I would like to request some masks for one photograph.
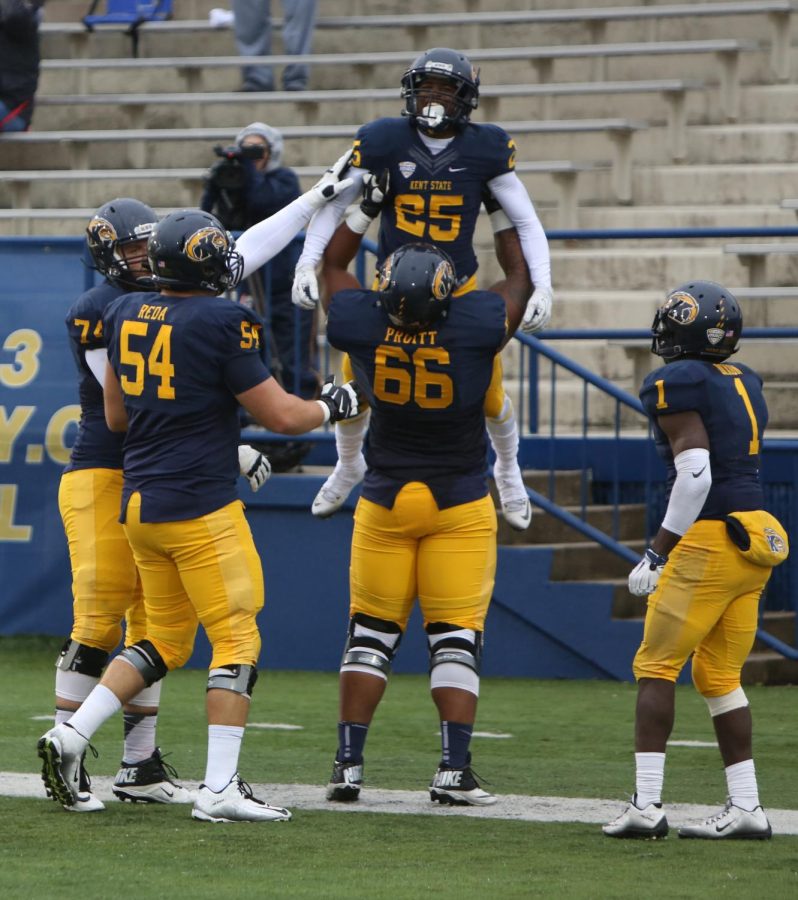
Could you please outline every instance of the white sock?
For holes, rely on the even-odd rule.
[[[155,751],[156,739],[157,713],[135,713],[125,712],[123,717],[124,723],[124,738],[123,761],[128,764],[132,764],[144,761],[152,757]]]
[[[157,710],[159,706],[162,685],[162,681],[157,681],[153,685],[144,688],[128,702],[128,707],[133,707],[133,712],[124,711],[124,740],[123,761],[131,764],[148,759],[154,755],[156,744]],[[142,712],[135,707],[144,708],[155,708],[155,712]]]
[[[56,707],[54,719],[55,726],[68,722],[74,714],[74,710],[61,709]]]
[[[361,416],[351,421],[337,423],[335,429],[335,438],[338,461],[337,467],[352,473],[358,469],[362,455],[362,448],[364,437],[368,428],[370,417],[370,409]]]
[[[208,725],[208,752],[205,778],[203,782],[210,790],[218,793],[227,786],[237,771],[241,745],[245,729],[240,726]]]
[[[519,432],[512,402],[509,396],[505,395],[504,403],[500,415],[494,418],[486,417],[486,425],[493,448],[496,454],[495,469],[505,470],[518,468]]]
[[[653,803],[661,803],[661,795],[664,779],[665,753],[646,752],[642,753],[638,752],[635,756],[636,768],[636,793],[635,802],[638,807],[642,809]]]
[[[82,705],[72,716],[69,721],[70,725],[76,729],[83,737],[90,739],[96,730],[108,719],[121,709],[122,704],[118,697],[109,689],[101,684],[97,684]]]
[[[726,767],[725,772],[729,797],[733,805],[750,812],[760,805],[755,768],[753,758]]]

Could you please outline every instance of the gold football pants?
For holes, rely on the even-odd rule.
[[[404,630],[417,596],[425,622],[444,622],[482,632],[494,584],[496,561],[496,512],[490,496],[440,511],[428,486],[413,481],[401,489],[391,510],[361,498],[355,510],[350,573],[350,615],[359,612],[396,623]]]
[[[757,627],[759,599],[772,570],[753,564],[744,558],[728,538],[724,521],[698,520],[688,531],[673,550],[656,589],[649,597],[642,643],[634,659],[633,670],[636,678],[656,678],[675,681],[693,651],[693,680],[698,692],[707,697],[722,696],[740,687],[740,672],[753,644]]]
[[[190,520],[162,523],[141,523],[140,518],[141,496],[134,492],[128,504],[125,528],[141,575],[147,618],[147,637],[157,649],[170,670],[183,665],[191,655],[198,620],[204,628],[213,649],[212,667],[240,664],[257,665],[261,644],[256,618],[264,603],[264,589],[261,563],[240,501],[235,501],[209,514]]]
[[[77,642],[110,652],[116,648],[122,637],[121,620],[126,619],[125,643],[129,645],[143,638],[146,631],[146,621],[140,581],[131,549],[119,520],[123,479],[121,469],[94,468],[71,471],[63,474],[59,484],[58,503],[68,543],[72,575],[73,613],[74,622],[70,637]]]

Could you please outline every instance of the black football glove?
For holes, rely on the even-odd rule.
[[[323,384],[319,401],[329,412],[324,421],[335,422],[356,417],[360,413],[361,398],[359,390],[355,382],[351,381],[340,386],[336,385],[334,376],[330,375]]]

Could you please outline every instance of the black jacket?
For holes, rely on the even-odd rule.
[[[39,10],[41,3],[36,0],[0,0],[0,98],[11,110],[27,99],[31,102],[22,115],[26,122],[30,122],[32,112],[32,101],[38,85],[40,57],[39,44]]]

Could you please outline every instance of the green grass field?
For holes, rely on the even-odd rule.
[[[189,898],[283,897],[412,898],[431,891],[439,897],[635,898],[653,894],[669,898],[762,896],[777,899],[798,897],[798,837],[777,836],[770,842],[715,844],[682,841],[630,842],[607,840],[597,825],[540,823],[478,818],[435,808],[432,815],[343,814],[338,810],[296,810],[290,824],[209,826],[191,821],[188,809],[110,803],[104,814],[70,815],[46,799],[3,798],[0,822],[0,897],[102,898],[118,892]],[[628,683],[485,679],[477,730],[512,735],[509,739],[474,738],[474,766],[496,793],[618,799],[618,809],[633,788],[632,720],[635,691]],[[239,768],[250,782],[318,784],[320,796],[336,746],[337,682],[335,674],[263,671],[253,699],[251,722],[294,724],[302,730],[248,730]],[[394,676],[368,739],[365,778],[368,787],[424,791],[439,759],[437,724],[424,677]],[[50,639],[0,639],[0,675],[5,686],[0,714],[0,771],[37,772],[36,740],[49,724],[34,718],[52,713],[53,663],[60,642]],[[795,777],[796,688],[747,688],[755,718],[755,749],[763,804],[774,808],[798,809],[798,784]],[[184,779],[201,780],[205,761],[204,680],[201,670],[171,673],[164,685],[158,740]],[[668,754],[665,801],[723,805],[726,784],[716,748],[673,747]],[[712,728],[702,700],[688,687],[678,689],[675,740],[713,741]],[[121,720],[107,723],[92,741],[101,755],[90,763],[92,775],[114,775],[121,752]]]

